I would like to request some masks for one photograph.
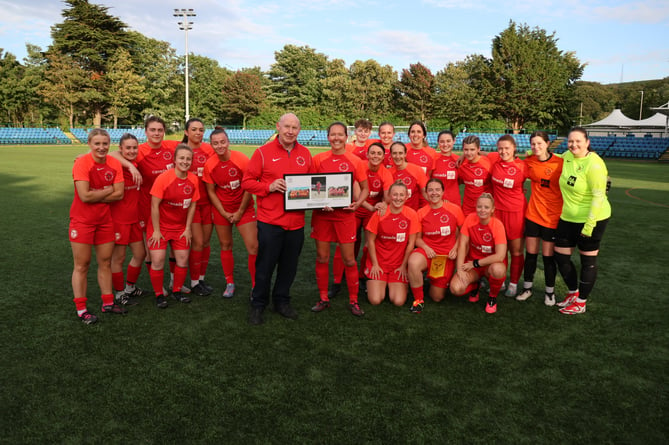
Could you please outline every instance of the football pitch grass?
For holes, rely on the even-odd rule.
[[[326,444],[481,443],[536,444],[606,443],[669,444],[669,322],[667,285],[669,198],[669,164],[606,160],[613,183],[609,196],[614,212],[601,248],[598,280],[584,315],[566,316],[543,304],[541,259],[535,280],[535,295],[524,303],[500,296],[498,313],[489,316],[482,305],[449,296],[440,305],[427,300],[425,312],[417,316],[387,303],[372,308],[363,297],[364,319],[349,314],[344,291],[323,314],[308,311],[317,300],[314,243],[307,235],[292,296],[300,318],[294,322],[267,311],[264,326],[247,325],[249,281],[243,244],[235,232],[237,296],[225,301],[220,295],[224,286],[215,234],[207,279],[217,290],[184,306],[170,299],[170,308],[158,311],[151,296],[144,297],[126,316],[102,314],[93,263],[89,275],[89,307],[101,320],[90,327],[77,320],[71,292],[72,259],[68,238],[68,212],[73,192],[71,169],[75,154],[87,151],[85,146],[0,147],[1,264],[3,273],[0,396],[3,443],[163,443]],[[151,289],[145,268],[138,286]],[[563,281],[558,276],[558,299],[566,293]]]

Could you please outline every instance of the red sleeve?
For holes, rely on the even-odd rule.
[[[392,175],[389,170],[382,165],[381,165],[379,169],[379,175],[381,178],[383,185],[383,190],[386,191],[391,187],[394,181]]]
[[[403,211],[410,220],[410,227],[409,234],[413,234],[421,232],[422,228],[420,221],[417,214],[414,210],[409,208],[407,206],[403,207]],[[405,212],[404,210],[409,210]]]
[[[377,234],[378,232],[379,215],[378,212],[374,212],[371,217],[365,229],[372,233]]]
[[[89,152],[88,154],[82,156],[77,159],[76,160],[73,167],[73,181],[85,181],[90,182],[90,178],[89,174],[91,166],[93,161],[91,156]]]
[[[231,151],[231,160],[244,172],[248,169],[249,159],[244,153],[236,151]]]
[[[496,151],[492,152],[487,153],[486,157],[490,162],[491,165],[499,161],[500,157],[499,153]]]
[[[242,185],[243,189],[259,197],[266,197],[269,193],[269,183],[262,181],[264,157],[261,149],[257,149],[253,154],[250,160],[247,168],[243,176]]]
[[[354,155],[350,155],[356,157],[354,158],[358,160],[355,164],[354,162],[355,170],[354,174],[355,178],[358,182],[367,181],[368,177],[367,176],[367,169],[365,163],[361,161]]]
[[[150,192],[151,195],[163,199],[165,189],[166,189],[175,177],[174,170],[170,169],[163,173],[158,176],[154,182]]]
[[[456,219],[458,227],[461,227],[463,224],[465,219],[464,214],[460,206],[457,205],[450,202],[446,202],[445,204],[444,202],[444,207],[456,217]]]
[[[178,145],[182,142],[179,140],[163,140],[161,144],[162,146],[163,147],[172,151],[174,151],[177,145]]]
[[[495,241],[495,245],[500,244],[507,244],[506,233],[502,222],[496,218],[492,217],[490,222],[491,230]]]
[[[124,182],[123,168],[121,162],[116,159],[107,155],[106,159],[106,163],[117,172],[113,182],[114,184]]]
[[[429,213],[431,207],[428,205],[426,205],[418,210],[417,215],[419,220],[421,222],[428,212]]]
[[[212,157],[207,160],[204,166],[202,180],[206,183],[214,183],[214,182],[211,176],[211,173],[218,163],[219,161],[218,157]]]
[[[195,190],[192,198],[193,202],[197,202],[200,198],[200,194],[199,179],[196,175],[190,172],[188,172],[188,179],[193,183]]]
[[[464,235],[469,237],[469,229],[474,225],[475,225],[478,220],[478,217],[474,212],[466,217],[461,227],[461,233]]]
[[[329,151],[319,153],[315,156],[312,158],[312,162],[314,169],[315,174],[320,172],[320,168],[322,161],[326,159],[331,153],[330,149]]]
[[[424,173],[422,168],[414,164],[407,164],[407,168],[413,177],[414,176],[420,188],[425,188],[428,180],[429,179],[425,173]]]

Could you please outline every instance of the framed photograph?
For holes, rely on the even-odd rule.
[[[296,210],[306,210],[321,209],[327,206],[333,208],[341,208],[349,206],[352,201],[352,195],[353,175],[350,171],[345,173],[294,174],[288,174],[284,175],[287,188],[284,198],[285,211]]]

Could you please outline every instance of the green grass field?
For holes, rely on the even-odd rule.
[[[224,283],[215,239],[207,278],[217,289],[211,297],[198,297],[188,306],[171,301],[168,310],[158,310],[148,296],[126,316],[100,314],[94,264],[89,275],[89,306],[102,320],[88,327],[76,319],[70,284],[72,262],[68,236],[68,212],[72,197],[71,168],[75,154],[86,151],[85,147],[6,147],[1,147],[0,202],[2,229],[0,259],[6,282],[2,297],[0,400],[2,423],[1,443],[28,443],[395,444],[451,443],[568,444],[669,444],[669,313],[663,309],[669,295],[665,281],[668,258],[669,165],[606,160],[614,184],[609,196],[614,212],[601,248],[599,277],[585,315],[569,317],[544,306],[541,292],[524,303],[502,297],[497,315],[484,314],[483,300],[476,306],[450,296],[441,304],[428,303],[419,317],[387,303],[375,308],[362,301],[367,316],[358,320],[346,310],[346,296],[337,297],[329,311],[315,315],[308,310],[316,300],[313,241],[307,238],[292,298],[301,318],[293,322],[269,312],[263,326],[253,328],[246,323],[249,283],[240,237],[235,237],[237,297],[224,301],[220,296]],[[139,286],[150,289],[148,277],[143,269]],[[543,289],[542,272],[537,273],[535,289]],[[558,277],[558,293],[564,294],[564,283]]]

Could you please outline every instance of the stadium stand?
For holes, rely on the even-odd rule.
[[[30,127],[26,128],[20,127],[0,127],[0,144],[71,144],[71,140],[58,128],[36,128]]]
[[[143,128],[133,128],[135,129],[121,128],[114,129],[104,128],[110,134],[110,138],[112,143],[118,143],[123,134],[128,133],[132,134],[137,137],[139,143],[146,142],[146,137],[145,132]],[[86,143],[88,136],[88,130],[81,128],[71,128],[70,130],[73,135],[82,143]]]
[[[663,138],[645,137],[639,138],[632,136],[623,137],[611,136],[590,136],[591,148],[602,157],[652,160],[658,160],[669,148],[669,138]],[[555,151],[561,154],[567,150],[567,141],[565,138]]]
[[[255,145],[261,145],[265,143],[275,134],[275,130],[269,129],[225,129],[231,144]],[[209,140],[210,135],[213,130],[205,130],[205,140]]]

